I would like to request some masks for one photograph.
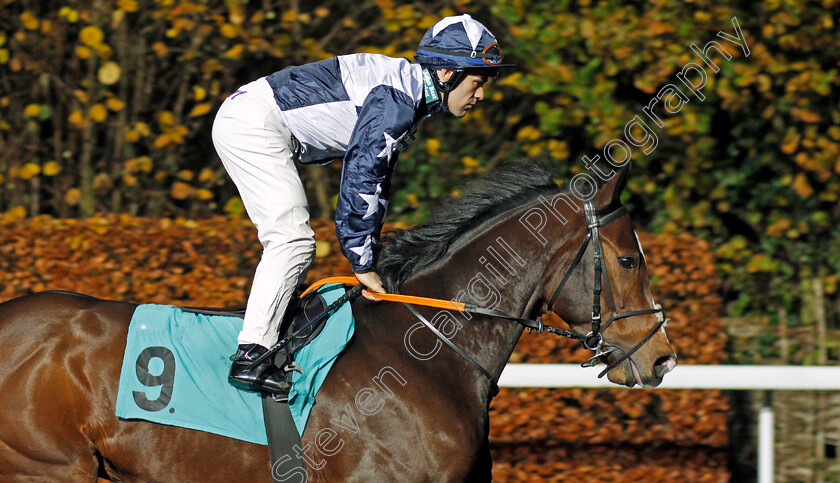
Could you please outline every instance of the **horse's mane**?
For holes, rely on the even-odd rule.
[[[393,294],[405,280],[443,257],[452,244],[467,232],[474,230],[500,213],[510,210],[536,198],[540,193],[559,192],[559,187],[545,170],[531,163],[520,162],[507,165],[469,183],[459,197],[448,200],[424,223],[407,230],[398,230],[387,234],[378,248],[376,269],[382,280],[385,289]]]

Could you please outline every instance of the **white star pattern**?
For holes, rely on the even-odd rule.
[[[377,184],[376,191],[372,194],[367,194],[361,193],[357,194],[367,203],[367,210],[362,219],[366,219],[376,214],[378,210],[378,204],[381,204],[386,207],[387,205],[387,200],[381,199],[380,197],[382,189],[381,188],[381,184]]]
[[[377,159],[381,157],[386,156],[389,164],[390,164],[391,158],[395,150],[397,144],[403,136],[396,138],[391,137],[388,132],[384,132],[385,141],[386,145],[384,149],[377,155]]]
[[[373,254],[372,248],[373,242],[373,237],[370,235],[368,235],[365,240],[364,244],[361,246],[348,249],[355,253],[360,257],[359,264],[363,266],[368,264],[372,260]]]

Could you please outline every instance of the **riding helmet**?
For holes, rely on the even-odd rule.
[[[438,22],[425,33],[414,56],[416,61],[432,72],[437,69],[455,69],[455,74],[446,82],[441,82],[435,74],[431,76],[439,90],[447,94],[457,86],[469,72],[495,77],[500,67],[510,67],[514,64],[502,64],[502,52],[494,35],[482,24],[467,14],[447,17]]]

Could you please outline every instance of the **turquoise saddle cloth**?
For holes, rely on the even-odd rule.
[[[231,366],[230,355],[235,351],[243,320],[238,317],[201,315],[183,311],[171,305],[146,304],[137,307],[130,323],[120,378],[115,415],[125,419],[138,419],[204,431],[263,445],[267,442],[260,394],[238,390],[228,383],[227,378]],[[289,404],[297,430],[302,435],[317,394],[331,367],[354,333],[354,323],[350,304],[345,304],[334,312],[319,335],[309,344],[295,354],[295,361],[305,370],[302,374],[294,372]],[[346,293],[343,284],[330,284],[318,289],[328,305]]]

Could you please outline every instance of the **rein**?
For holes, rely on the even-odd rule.
[[[408,306],[418,305],[444,309],[479,315],[483,315],[511,320],[520,324],[531,330],[535,330],[539,333],[544,332],[552,333],[583,341],[584,337],[574,333],[570,330],[548,325],[539,320],[534,320],[520,317],[516,317],[494,309],[490,309],[467,303],[431,298],[398,294],[383,293],[368,291],[375,297],[384,301],[397,302],[402,303]],[[339,276],[326,278],[313,283],[300,297],[326,284],[339,283],[350,285],[358,284],[358,280],[351,276]]]
[[[604,348],[604,331],[616,320],[644,315],[657,314],[657,323],[642,340],[609,365],[598,375],[599,379],[628,359],[653,337],[668,321],[660,305],[656,303],[653,309],[643,309],[618,313],[614,300],[603,256],[599,228],[625,215],[627,211],[623,205],[599,219],[591,200],[584,202],[584,208],[587,224],[587,233],[571,264],[548,303],[548,308],[551,309],[574,270],[582,260],[588,244],[592,241],[594,253],[593,260],[595,276],[591,325],[591,331],[585,335],[577,334],[571,330],[547,325],[539,319],[535,320],[513,316],[500,311],[462,302],[415,296],[374,292],[369,291],[374,297],[386,301],[403,303],[434,335],[474,367],[491,382],[491,398],[499,392],[497,380],[482,366],[452,342],[417,311],[414,305],[420,305],[511,320],[537,333],[547,332],[581,341],[586,349],[593,351],[594,355],[582,364],[582,367],[590,367],[596,364],[599,358],[613,352],[614,348]],[[356,278],[351,276],[325,278],[314,283],[304,291],[301,297],[326,284],[337,283],[353,285],[355,290],[361,287]],[[600,297],[605,288],[613,315],[602,325]]]

